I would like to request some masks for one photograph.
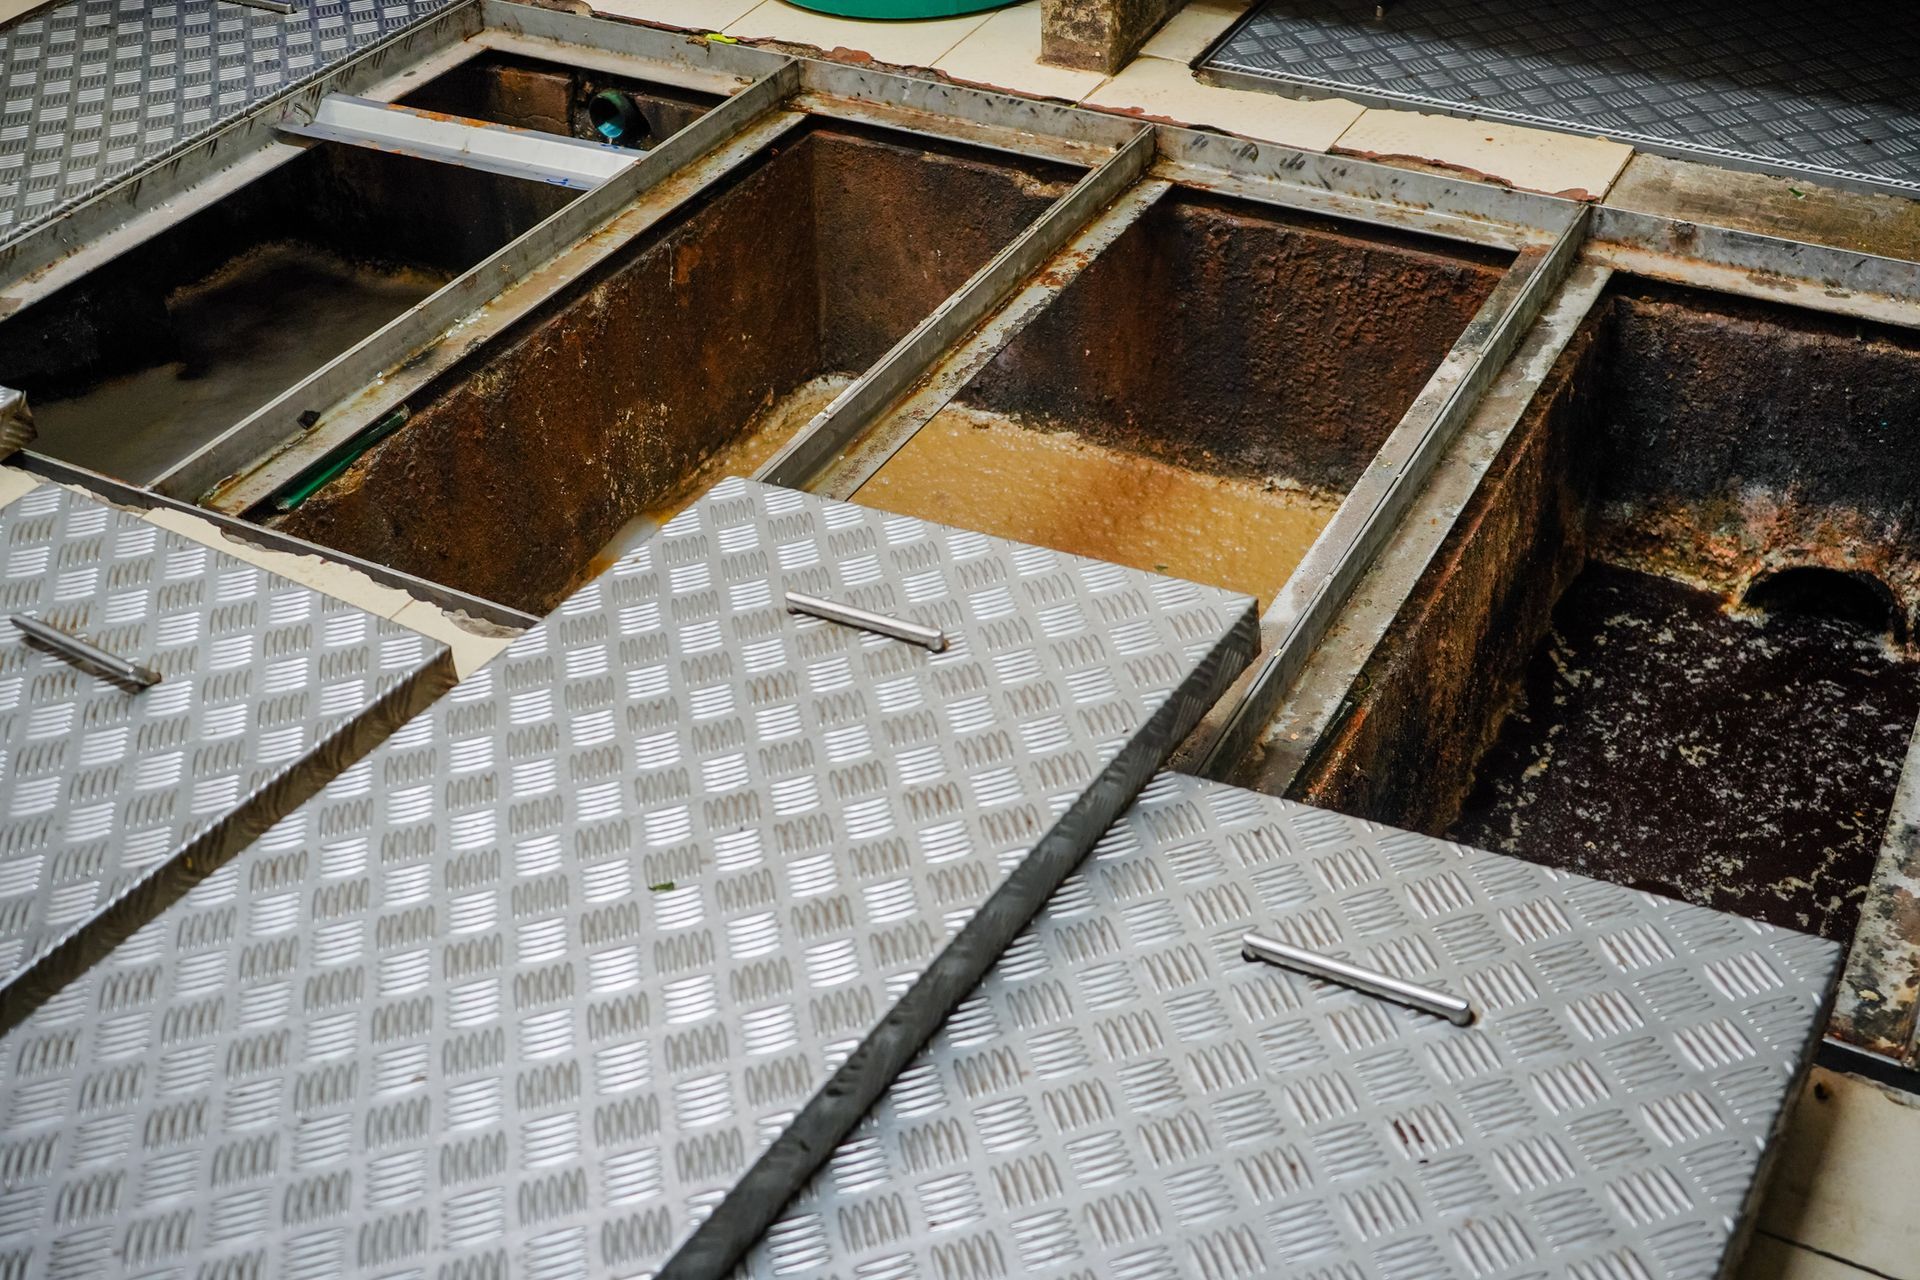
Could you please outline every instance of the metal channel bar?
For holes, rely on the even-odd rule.
[[[798,85],[798,70],[789,63],[722,102],[650,151],[641,161],[573,201],[412,308],[161,473],[150,487],[170,497],[198,501],[228,478],[255,470],[260,462],[292,441],[297,447],[284,453],[287,464],[263,493],[252,482],[213,499],[215,509],[238,514],[265,496],[278,481],[351,445],[353,437],[371,424],[321,420],[306,430],[298,418],[310,410],[323,413],[370,384],[397,394],[398,388],[381,377],[405,365],[423,347],[511,285],[616,218],[635,201],[775,111]],[[388,394],[388,406],[400,397]]]
[[[1129,118],[940,81],[903,76],[837,62],[809,59],[804,61],[805,92],[800,101],[808,111],[849,122],[922,133],[979,148],[1090,165],[1123,145],[1144,125]]]
[[[644,151],[336,93],[322,98],[309,120],[291,117],[280,122],[281,132],[305,138],[368,148],[583,191],[591,190],[629,168],[644,155]]]
[[[301,153],[278,138],[277,122],[285,113],[337,91],[367,94],[388,79],[431,66],[437,54],[459,61],[458,47],[481,28],[481,11],[477,0],[455,0],[445,9],[346,60],[321,75],[270,97],[211,132],[153,159],[65,213],[0,244],[0,316],[7,315],[135,246],[235,188]]]
[[[1263,654],[1252,675],[1243,679],[1199,729],[1175,767],[1191,763],[1196,772],[1215,777],[1256,742],[1285,693],[1467,419],[1571,269],[1589,226],[1591,208],[1580,206],[1549,249],[1525,249],[1458,340],[1288,580],[1262,619]]]
[[[11,463],[45,479],[83,489],[100,498],[135,510],[162,509],[180,512],[208,522],[235,539],[268,550],[300,556],[312,556],[338,563],[435,606],[503,627],[524,630],[542,621],[538,616],[416,576],[373,561],[167,497],[40,453],[21,451]]]
[[[1586,256],[1619,270],[1721,292],[1910,327],[1920,327],[1920,263],[1602,205],[1596,209]]]
[[[713,41],[697,33],[568,12],[561,8],[496,0],[479,0],[483,31],[476,39],[483,44],[535,58],[620,73],[636,70],[615,60],[638,59],[648,64],[669,63],[670,68],[663,82],[698,89],[716,68],[743,80],[758,80],[796,59],[788,54],[728,41]]]
[[[1605,267],[1584,263],[1575,266],[1450,446],[1370,568],[1365,572],[1278,706],[1259,743],[1259,753],[1234,769],[1232,781],[1272,794],[1287,795],[1299,773],[1353,705],[1361,675],[1476,494],[1487,473],[1532,405],[1539,389],[1604,295],[1613,273]],[[1178,753],[1173,762],[1177,768],[1190,762]]]
[[[1302,151],[1280,145],[1170,125],[1160,125],[1160,154],[1155,173],[1188,186],[1249,200],[1474,243],[1515,249],[1551,243],[1579,202],[1336,155]]]
[[[1172,187],[1151,178],[1132,185],[1046,264],[1046,270],[1031,279],[909,391],[861,432],[840,456],[804,488],[810,493],[844,501],[926,424],[1042,311],[1115,240]],[[636,515],[622,531],[621,550],[635,548],[661,530],[656,521]],[[769,476],[780,456],[761,463],[752,478],[761,484],[781,484]],[[823,415],[816,415],[801,430],[801,436],[817,427]]]
[[[1883,1056],[1908,1068],[1920,1067],[1920,927],[1914,923],[1911,904],[1920,896],[1920,727],[1916,727],[1908,748],[1876,864],[1861,911],[1832,1013],[1830,1034],[1846,1045]]]
[[[1103,253],[1173,188],[1169,182],[1150,178],[1134,184],[1054,255],[992,316],[946,356],[900,400],[884,412],[811,483],[810,492],[848,500],[902,448]]]
[[[932,369],[934,363],[1011,296],[1017,287],[1145,173],[1155,153],[1155,131],[1143,128],[1107,160],[1086,175],[820,413],[763,467],[757,479],[792,488],[808,488],[896,401]]]
[[[349,392],[291,444],[266,456],[196,500],[210,509],[241,515],[268,500],[301,473],[323,467],[365,446],[370,430],[386,422],[412,399],[463,362],[485,352],[502,334],[686,204],[725,179],[745,163],[806,122],[804,114],[774,110],[633,203],[600,228],[462,316],[388,370]]]

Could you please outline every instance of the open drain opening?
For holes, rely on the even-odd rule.
[[[1793,566],[1759,576],[1746,590],[1742,602],[1749,608],[1770,614],[1833,619],[1853,625],[1869,633],[1885,634],[1900,642],[1906,638],[1905,618],[1891,589],[1876,576],[1862,571],[1833,569],[1822,566]]]
[[[1618,285],[1575,337],[1362,674],[1362,688],[1293,784],[1298,798],[1837,938],[1850,937],[1871,874],[1920,704],[1920,667],[1894,643],[1920,598],[1920,538],[1914,516],[1920,461],[1893,425],[1920,422],[1920,338],[1785,309],[1648,286]]]

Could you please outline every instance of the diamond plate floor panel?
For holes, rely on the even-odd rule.
[[[1719,1275],[1816,1034],[1841,955],[1836,943],[1202,780],[1162,775],[1108,834],[748,1259],[759,1280],[1049,1275],[1164,1280],[1546,1280],[1706,1280]],[[1469,997],[1481,1014],[1469,1028],[1241,958],[1238,939],[1251,928]]]
[[[301,0],[299,11],[290,16],[208,0],[179,0],[149,5],[138,0],[69,0],[0,29],[0,242],[141,164],[196,137],[257,102],[326,70],[336,62],[446,6],[451,0]]]
[[[1252,652],[1256,611],[1245,596],[729,479],[0,1040],[0,1275],[562,1276],[652,1274],[705,1223],[743,1249],[755,1234],[737,1224],[772,1214],[978,977]],[[947,628],[944,654],[786,613],[782,590],[808,591]]]
[[[1884,2],[1819,6],[1780,0],[1733,6],[1714,0],[1627,0],[1607,5],[1575,0],[1399,0],[1376,22],[1373,0],[1267,0],[1230,33],[1203,63],[1208,71],[1376,102],[1608,136],[1652,151],[1917,195],[1920,187],[1920,6]]]
[[[58,947],[74,947],[62,970],[105,948],[90,937],[110,911],[151,915],[166,878],[184,864],[202,871],[235,853],[453,682],[452,660],[445,645],[91,499],[47,483],[0,509],[0,617],[24,613],[156,670],[161,682],[133,693],[29,646],[9,623],[0,622],[0,1007],[8,1010],[17,985]]]

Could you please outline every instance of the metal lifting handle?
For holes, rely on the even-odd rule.
[[[784,594],[788,611],[812,616],[870,631],[924,647],[934,652],[943,652],[947,647],[947,639],[943,630],[790,590]]]
[[[1443,1018],[1458,1026],[1468,1026],[1476,1019],[1475,1011],[1465,999],[1401,980],[1383,972],[1364,968],[1302,949],[1261,934],[1249,932],[1242,937],[1243,956],[1339,984]]]
[[[70,664],[137,689],[147,688],[162,680],[159,673],[110,653],[79,637],[57,629],[28,615],[14,613],[9,620],[30,642],[50,651]]]

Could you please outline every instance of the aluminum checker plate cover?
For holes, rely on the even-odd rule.
[[[0,616],[27,613],[161,673],[159,684],[133,693],[28,645],[12,625],[0,621],[0,1003],[11,1022],[16,1003],[56,983],[105,947],[98,937],[156,910],[174,876],[195,874],[240,850],[454,682],[445,645],[82,495],[44,483],[0,510]]]
[[[146,162],[152,162],[265,98],[324,72],[349,56],[446,6],[446,0],[324,0],[286,15],[209,0],[172,0],[164,4],[137,4],[116,0],[66,0],[0,25],[0,90],[5,94],[6,118],[0,133],[0,242],[12,238]]]
[[[1840,957],[1835,943],[1211,782],[1165,774],[1154,781],[750,1256],[753,1277],[932,1278],[1029,1275],[1214,1280],[1281,1274],[1298,1280],[1490,1280],[1495,1277],[1643,1280],[1722,1275],[1769,1144],[1811,1051]],[[1482,1016],[1470,1029],[1241,958],[1237,939],[1251,927],[1470,997]]]
[[[1246,597],[732,479],[716,488],[0,1041],[0,1105],[8,1179],[0,1195],[0,1274],[572,1276],[670,1271],[714,1276],[745,1249],[1129,801],[1185,729],[1251,656],[1256,612]],[[945,627],[945,654],[786,613],[787,588]]]

